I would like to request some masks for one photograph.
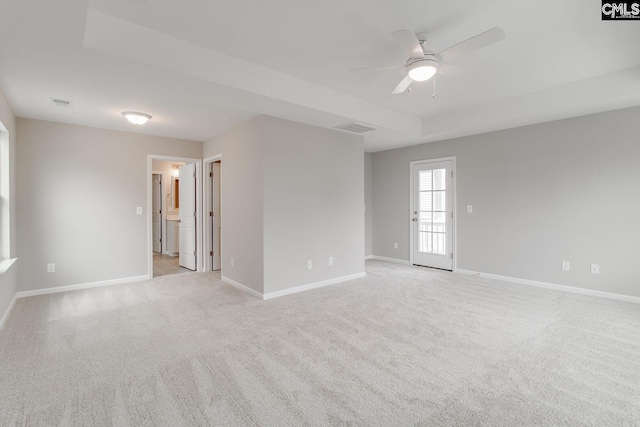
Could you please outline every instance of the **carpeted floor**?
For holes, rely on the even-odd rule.
[[[366,278],[263,302],[222,283],[216,273],[198,273],[158,277],[150,281],[19,299],[0,336],[0,425],[126,426],[153,425],[270,425],[275,426],[330,425],[396,426],[415,425],[559,425],[628,426],[640,424],[640,305],[552,291],[420,268],[369,260]]]

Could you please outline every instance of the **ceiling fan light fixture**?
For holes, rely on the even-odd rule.
[[[122,114],[130,123],[138,125],[142,125],[146,123],[148,120],[152,118],[153,117],[145,113],[136,112],[128,111],[124,111],[126,112],[122,112]]]
[[[437,61],[431,60],[422,60],[413,63],[407,66],[408,75],[412,80],[417,81],[424,81],[428,80],[433,77],[436,73],[438,64]]]

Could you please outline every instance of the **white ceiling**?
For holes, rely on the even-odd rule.
[[[279,0],[265,1],[158,0],[3,0],[0,22],[0,86],[17,116],[204,141],[260,113],[331,128],[355,120],[381,129],[365,134],[365,150],[374,151],[625,107],[640,105],[640,26],[639,22],[600,21],[600,3],[593,0],[481,1],[396,0],[392,1]],[[406,57],[390,34],[399,29],[430,32],[429,48],[436,52],[495,26],[506,32],[505,40],[450,62],[446,76],[437,76],[437,98],[432,98],[432,82],[415,84],[413,92],[390,96],[391,89],[403,78],[403,70],[348,72],[351,68],[405,63]],[[127,109],[150,113],[154,118],[144,127],[131,126],[119,114]],[[74,101],[73,108],[57,107],[50,102],[50,97]]]

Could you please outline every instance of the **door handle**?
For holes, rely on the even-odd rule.
[[[413,218],[412,221],[416,222],[419,220],[417,218]]]

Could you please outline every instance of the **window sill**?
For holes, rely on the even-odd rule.
[[[5,259],[0,261],[0,276],[4,275],[17,260],[17,258],[13,258],[11,259]]]

